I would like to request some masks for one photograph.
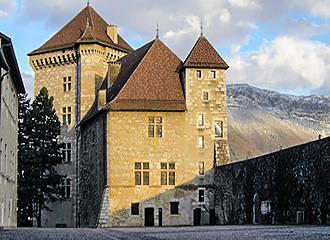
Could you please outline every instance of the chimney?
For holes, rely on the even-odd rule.
[[[108,72],[107,87],[110,88],[116,80],[121,70],[121,63],[117,62],[111,62],[109,63],[108,64]]]
[[[107,28],[107,34],[115,44],[118,44],[118,27],[115,25],[109,25]]]

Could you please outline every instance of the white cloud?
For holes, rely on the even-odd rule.
[[[313,41],[297,39],[286,36],[281,36],[264,45],[257,51],[245,56],[237,56],[230,60],[231,69],[229,73],[229,79],[236,83],[250,83],[262,87],[266,87],[279,90],[291,91],[303,89],[317,89],[325,85],[330,85],[330,46],[323,43]]]
[[[16,5],[16,0],[0,0],[0,18],[5,17],[7,17],[14,9],[15,11]]]
[[[325,17],[329,18],[330,16],[330,1],[326,0],[294,0],[290,3],[294,6],[298,6],[308,11],[312,14],[316,16]]]

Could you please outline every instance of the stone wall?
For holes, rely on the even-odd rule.
[[[222,165],[230,161],[227,139],[227,112],[225,70],[216,70],[216,78],[212,78],[211,69],[185,69],[184,80],[187,110],[183,112],[109,112],[107,116],[107,163],[109,212],[109,222],[104,226],[145,226],[146,208],[154,208],[155,226],[160,225],[158,211],[162,211],[162,225],[166,226],[181,225],[194,225],[194,210],[201,211],[201,224],[209,224],[214,207],[213,188],[213,166]],[[175,163],[176,186],[161,185],[161,162]],[[135,185],[135,163],[144,163],[149,163],[150,185]],[[162,117],[163,134],[162,138],[148,137],[148,117]],[[216,139],[214,127],[215,121],[223,121],[223,136]],[[179,215],[170,214],[170,202],[179,202]],[[131,215],[131,203],[139,203],[139,215]],[[205,189],[205,201],[201,203],[198,199],[199,189]],[[198,121],[199,114],[204,114],[204,126],[199,126]],[[205,175],[199,176],[199,170],[200,163],[204,163]],[[209,100],[203,101],[203,95],[204,91],[208,92]],[[200,148],[198,142],[200,136],[204,139],[203,147]],[[197,78],[197,70],[202,72],[202,78]]]
[[[330,224],[330,137],[320,140],[297,146],[252,159],[223,166],[217,168],[215,177],[216,187],[216,210],[217,220],[219,224],[292,224],[300,223],[311,224]]]
[[[89,120],[88,124],[83,124],[81,127],[81,144],[80,153],[79,176],[79,227],[96,227],[98,223],[97,221],[100,213],[102,198],[106,183],[106,142],[105,144],[106,136],[106,115],[101,113],[94,118]]]
[[[13,79],[10,74],[7,74],[0,83],[1,84],[0,91],[1,91],[0,96],[0,227],[16,227],[17,223],[17,215],[16,211],[17,205],[17,156],[18,134],[18,100],[17,91],[14,84]],[[0,67],[0,76],[3,76],[6,72]],[[1,47],[1,40],[0,45]]]

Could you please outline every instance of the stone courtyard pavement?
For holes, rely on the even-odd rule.
[[[206,240],[245,240],[249,239],[262,240],[276,240],[280,239],[299,240],[309,239],[314,240],[330,240],[330,227],[308,226],[207,226],[203,227],[150,228],[122,228],[100,229],[35,229],[24,228],[0,230],[0,240],[86,240],[133,240],[137,239],[150,240],[154,239],[197,240],[201,239]]]

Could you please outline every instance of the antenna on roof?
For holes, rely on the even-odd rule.
[[[203,36],[203,21],[201,17],[201,27],[200,25],[201,32],[201,36]]]
[[[159,39],[159,25],[157,23],[156,35],[156,39]]]

